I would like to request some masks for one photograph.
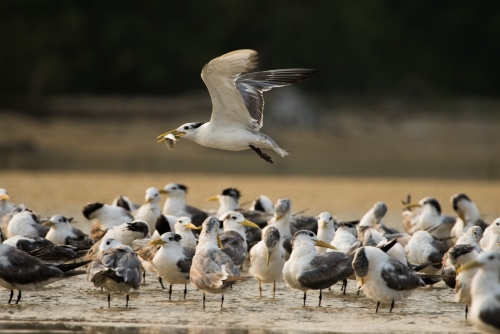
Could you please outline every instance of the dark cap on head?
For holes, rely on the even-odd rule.
[[[234,198],[238,201],[241,196],[241,195],[240,191],[235,188],[227,188],[223,190],[221,194],[225,196],[229,196]]]
[[[457,211],[458,207],[458,202],[461,200],[466,200],[470,202],[472,202],[471,201],[467,195],[463,193],[461,193],[454,195],[452,198],[452,205],[454,210]]]
[[[83,214],[86,219],[91,220],[90,215],[94,212],[103,207],[105,205],[102,203],[97,202],[95,203],[90,203],[85,206],[84,207],[82,211]]]

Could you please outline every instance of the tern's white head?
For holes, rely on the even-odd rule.
[[[490,230],[491,228],[491,233],[496,234],[500,234],[500,218],[496,218],[491,225]]]
[[[419,201],[420,206],[421,206],[423,211],[431,212],[433,214],[437,215],[441,215],[441,207],[439,203],[435,198],[431,197],[426,197]]]
[[[61,215],[55,215],[51,217],[49,221],[44,222],[42,225],[45,226],[50,226],[56,229],[68,226],[72,219],[71,218],[69,219]]]
[[[332,249],[337,250],[335,247],[329,244],[322,241],[311,231],[302,230],[295,233],[291,240],[291,243],[294,250],[297,248],[305,246],[313,250],[315,246],[323,247]]]
[[[151,187],[147,189],[145,195],[145,204],[150,203],[158,203],[160,199],[160,193],[158,189],[154,187]]]
[[[227,188],[222,191],[222,193],[208,198],[207,197],[206,201],[218,201],[220,205],[219,209],[217,214],[219,215],[223,214],[228,211],[233,211],[239,209],[239,200],[242,194],[235,188]]]
[[[275,212],[274,217],[275,215],[276,220],[278,220],[286,216],[291,215],[292,205],[291,200],[287,198],[283,198],[278,200],[274,208]]]
[[[169,197],[180,197],[184,198],[186,196],[188,188],[184,185],[177,183],[168,183],[164,188],[160,190],[160,193],[165,194]]]
[[[2,188],[0,188],[0,201],[5,201],[10,199],[10,196],[9,198],[8,193],[6,189]]]
[[[463,270],[468,270],[472,268],[479,267],[483,268],[483,270],[496,272],[496,273],[500,272],[500,254],[495,251],[487,251],[478,255],[476,259],[463,265]]]
[[[182,239],[181,235],[172,232],[169,232],[162,234],[160,238],[152,241],[148,244],[151,245],[161,245],[162,247],[166,247],[166,248],[179,246]]]
[[[166,135],[170,134],[174,135],[175,138],[178,138],[183,137],[189,139],[195,139],[200,127],[206,123],[200,122],[194,122],[192,123],[186,123],[182,125],[176,129],[169,131],[158,136],[159,139],[164,139]]]
[[[241,213],[232,211],[228,211],[223,220],[223,226],[225,231],[229,231],[231,230],[236,231],[241,234],[245,239],[245,230],[244,226],[248,226],[256,228],[260,227],[254,223],[247,220],[245,220],[245,218]]]
[[[274,214],[274,206],[270,198],[264,195],[260,195],[253,201],[250,210],[261,211],[270,214]]]
[[[480,218],[480,214],[478,209],[475,203],[473,203],[467,195],[463,193],[459,193],[452,196],[451,201],[453,208],[460,218],[464,223],[470,222],[472,223],[476,221]]]
[[[200,229],[193,224],[192,223],[191,218],[187,217],[179,217],[176,222],[174,226],[175,228],[175,232],[179,234],[180,234],[186,230],[187,229],[195,230],[199,230]]]
[[[104,241],[101,247],[100,247],[103,252],[107,250],[112,248],[116,248],[123,245],[120,241],[112,238],[111,238],[104,240]]]
[[[318,217],[318,230],[329,230],[333,229],[334,231],[334,225],[335,221],[333,217],[330,213],[326,212],[322,212]]]
[[[197,247],[201,247],[206,244],[213,246],[219,245],[222,249],[222,244],[219,237],[219,229],[220,223],[218,219],[214,217],[209,217],[202,223],[202,230],[199,237],[199,243]]]

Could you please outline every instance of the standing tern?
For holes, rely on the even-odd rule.
[[[176,138],[183,137],[206,147],[232,151],[238,151],[252,149],[263,159],[269,163],[273,163],[271,157],[260,150],[262,148],[273,150],[282,157],[289,156],[288,152],[280,148],[271,137],[259,132],[263,124],[263,113],[264,105],[263,92],[279,87],[287,86],[293,83],[309,79],[319,72],[318,70],[306,69],[286,69],[247,73],[257,66],[257,51],[245,49],[230,52],[212,60],[204,66],[201,75],[210,93],[213,107],[210,122],[187,123],[174,130],[169,131],[158,136],[159,142],[167,140],[166,136],[172,134]]]
[[[320,290],[319,299],[319,306],[321,306],[322,294],[322,289],[328,288],[341,280],[345,280],[354,273],[351,265],[352,257],[348,257],[345,253],[337,251],[335,247],[320,240],[313,232],[304,230],[295,233],[291,241],[293,249],[289,259],[284,265],[283,274],[286,283],[290,288],[304,292],[303,302],[305,307],[306,299],[306,294],[308,290]],[[321,255],[316,251],[316,246],[326,247],[335,250]]]
[[[500,254],[492,251],[488,251],[480,254],[475,260],[468,263],[463,266],[463,270],[470,270],[474,268],[480,268],[472,280],[471,287],[471,291],[472,303],[470,312],[471,314],[471,321],[476,328],[486,333],[500,333],[500,279]]]
[[[167,195],[167,199],[164,205],[162,210],[163,214],[178,217],[187,217],[191,218],[192,223],[197,226],[201,226],[203,222],[208,216],[205,212],[197,208],[190,206],[185,203],[185,199],[187,194],[188,188],[184,185],[176,183],[171,183],[166,185],[163,189],[160,189],[160,193]]]
[[[224,232],[220,233],[220,239],[223,246],[221,250],[232,258],[234,265],[241,266],[246,258],[248,253],[248,248],[245,231],[245,226],[260,229],[258,225],[245,219],[243,215],[240,213],[232,211],[233,212],[228,212],[223,221]]]
[[[271,225],[266,230],[261,241],[256,244],[249,252],[250,260],[250,264],[249,273],[253,275],[259,282],[259,293],[262,298],[262,283],[273,283],[273,298],[275,297],[276,287],[276,282],[284,280],[282,271],[286,261],[285,256],[285,251],[282,245],[279,230]]]
[[[480,226],[484,231],[488,226],[480,217],[479,211],[475,203],[471,201],[467,195],[463,193],[459,193],[452,196],[451,201],[453,208],[458,215],[456,222],[452,229],[450,233],[452,237],[458,238],[472,226]]]
[[[322,212],[318,217],[318,232],[317,236],[320,240],[329,244],[331,243],[335,236],[335,227],[334,225],[336,222],[332,215],[327,212]],[[316,247],[316,249],[320,255],[326,252],[326,248],[322,247]]]
[[[145,202],[138,210],[133,213],[135,219],[140,219],[148,224],[150,231],[154,231],[156,222],[158,218],[161,214],[160,203],[159,205],[160,199],[160,193],[157,188],[151,187],[146,190],[145,195]]]

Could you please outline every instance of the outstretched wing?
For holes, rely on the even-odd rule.
[[[223,55],[212,60],[204,66],[202,71],[201,76],[210,93],[213,106],[212,114],[210,122],[223,125],[230,124],[234,127],[235,123],[247,128],[254,128],[252,120],[247,110],[241,94],[236,87],[235,81],[240,74],[255,68],[257,61],[257,51],[245,49],[231,52]]]
[[[344,252],[333,251],[335,252],[328,252],[313,259],[310,264],[311,268],[301,273],[298,280],[302,286],[312,289],[324,289],[329,287],[341,280],[345,279],[355,273],[352,267],[352,257],[348,257]]]
[[[283,69],[279,70],[274,70],[249,73],[237,77],[235,84],[241,95],[255,127],[258,131],[263,125],[263,117],[264,103],[263,92],[271,90],[273,88],[287,86],[293,83],[309,79],[319,72],[318,70],[302,69]]]
[[[387,287],[397,291],[408,290],[414,289],[420,286],[425,286],[424,282],[415,274],[413,270],[409,268],[396,259],[392,258],[389,258],[387,263],[384,266],[381,273],[381,276],[386,283]]]

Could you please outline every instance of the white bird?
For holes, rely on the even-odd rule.
[[[9,196],[7,190],[3,188],[0,188],[0,219],[5,215],[11,211],[15,206],[15,205],[9,202],[10,197]]]
[[[399,301],[411,295],[412,291],[418,287],[425,285],[424,281],[414,273],[412,269],[398,260],[390,257],[383,251],[377,248],[369,246],[365,246],[357,250],[352,264],[355,274],[361,285],[361,289],[367,297],[377,302],[376,313],[381,302],[387,303],[391,301],[391,307],[389,312],[392,312],[395,301]]]
[[[345,253],[349,255],[352,251],[361,246],[361,242],[357,239],[357,229],[353,224],[349,223],[341,223],[339,227],[335,233],[335,235],[331,243],[337,250]]]
[[[160,203],[159,205],[160,199],[160,193],[157,188],[151,187],[146,190],[145,197],[145,202],[138,210],[133,213],[135,219],[139,219],[146,222],[149,226],[150,231],[154,231],[156,222],[158,218],[161,214]]]
[[[291,241],[293,247],[293,251],[290,256],[289,260],[285,263],[283,271],[283,276],[286,283],[290,288],[304,292],[304,307],[306,302],[306,294],[308,290],[320,290],[319,299],[319,306],[321,306],[322,294],[322,289],[328,288],[341,280],[345,280],[354,273],[351,264],[353,256],[348,256],[342,252],[336,251],[333,246],[322,241],[311,231],[307,231],[303,230],[295,233]],[[319,255],[315,247],[318,246],[334,249],[334,252],[329,252]]]
[[[322,241],[329,244],[331,243],[335,236],[335,227],[334,225],[336,222],[332,215],[327,212],[322,212],[318,217],[318,230],[317,237]],[[326,248],[322,247],[315,247],[319,254],[322,254],[326,252]]]
[[[276,287],[276,282],[279,282],[283,280],[283,274],[282,272],[286,261],[285,256],[285,251],[282,245],[279,230],[271,225],[266,230],[261,241],[256,244],[249,252],[250,260],[250,264],[249,273],[253,275],[259,282],[259,293],[262,298],[262,283],[273,283],[273,298],[275,297]]]
[[[451,236],[457,239],[464,233],[467,232],[470,227],[475,226],[480,226],[484,231],[488,226],[480,217],[479,211],[475,203],[471,201],[469,197],[466,194],[460,193],[452,196],[451,199],[452,206],[455,211],[458,215],[458,217],[450,233]]]
[[[112,206],[96,202],[97,203],[90,203],[85,206],[82,211],[83,214],[86,219],[91,220],[96,219],[93,224],[90,236],[93,240],[98,240],[102,238],[108,229],[126,223],[132,222],[135,218],[125,209],[118,206]]]
[[[259,226],[250,221],[246,220],[244,216],[240,213],[232,211],[226,213],[226,216],[223,220],[223,226],[224,232],[220,233],[220,239],[223,246],[221,250],[225,253],[230,256],[234,264],[240,267],[245,260],[248,253],[248,248],[245,231],[245,226],[259,229]]]
[[[42,237],[46,236],[48,229],[40,224],[38,224],[36,220],[36,216],[31,212],[26,210],[15,214],[10,221],[7,228],[6,235],[8,239],[17,235],[33,235]]]
[[[455,218],[443,215],[441,209],[439,202],[434,198],[430,197],[425,197],[417,203],[411,203],[403,205],[406,208],[419,208],[418,214],[415,218],[415,222],[408,233],[413,234],[418,231],[427,231],[437,238],[442,239],[446,238],[450,236],[450,232],[455,223]]]
[[[190,270],[193,258],[195,254],[195,250],[188,247],[184,247],[181,243],[182,238],[179,234],[168,232],[163,234],[160,238],[150,242],[151,247],[152,246],[160,245],[160,248],[152,260],[155,269],[161,279],[169,283],[169,300],[171,300],[172,290],[172,285],[177,284],[182,284],[185,286],[184,293],[184,300],[187,293],[187,285],[190,281]]]
[[[17,305],[21,298],[21,291],[36,291],[41,289],[45,286],[59,280],[73,276],[80,273],[65,274],[66,272],[77,268],[89,262],[85,261],[76,263],[57,265],[46,265],[39,260],[14,247],[7,244],[0,244],[0,286],[12,291],[8,303],[10,304],[14,293],[13,290],[18,290],[19,292],[16,303]]]
[[[365,231],[363,243],[363,246],[381,247],[390,241],[382,235],[378,230],[374,229],[370,229]],[[398,259],[401,263],[409,265],[409,263],[406,257],[406,253],[404,247],[398,242],[397,242],[386,252],[388,256]]]
[[[188,190],[187,186],[181,184],[175,183],[171,183],[166,185],[163,189],[160,189],[160,193],[167,195],[167,199],[164,205],[162,210],[163,214],[178,217],[187,217],[191,218],[192,223],[197,226],[201,226],[203,222],[208,216],[205,212],[201,210],[186,204],[185,199]]]
[[[488,251],[479,255],[475,260],[468,263],[463,266],[464,271],[479,267],[479,271],[475,274],[471,284],[471,289],[472,303],[470,311],[471,317],[471,321],[476,328],[487,333],[500,333],[500,279],[500,254],[492,251]]]
[[[193,258],[190,274],[191,282],[196,289],[200,290],[203,294],[203,308],[205,308],[205,293],[222,294],[221,303],[221,309],[224,301],[224,295],[235,282],[247,278],[241,277],[238,268],[227,254],[223,252],[219,249],[220,244],[218,242],[219,220],[214,217],[210,217],[205,220],[199,239],[199,242],[196,248],[196,252]]]
[[[448,250],[448,259],[451,265],[455,268],[455,272],[458,274],[455,279],[455,301],[466,304],[465,311],[465,319],[467,319],[468,309],[472,302],[470,290],[472,280],[479,268],[476,268],[464,271],[463,266],[467,263],[476,259],[479,254],[474,248],[474,246],[468,245],[456,245]]]
[[[213,106],[210,122],[204,123],[187,123],[174,130],[164,133],[158,137],[160,142],[166,140],[165,135],[172,134],[177,138],[182,136],[203,146],[232,151],[239,151],[251,148],[265,161],[272,163],[271,157],[261,152],[261,148],[272,149],[283,158],[290,154],[279,147],[272,138],[259,132],[263,124],[263,112],[264,104],[263,93],[273,88],[286,86],[313,77],[319,71],[307,69],[288,69],[246,73],[257,66],[257,52],[253,50],[238,50],[223,55],[214,59],[204,66],[201,75],[210,93]]]
[[[432,264],[423,269],[422,272],[429,274],[437,274],[440,269],[444,254],[447,252],[448,248],[445,241],[438,240],[429,233],[425,231],[416,231],[411,238],[405,248],[408,261],[415,264],[423,264],[429,262]]]
[[[480,246],[481,246],[483,250],[494,250],[500,253],[500,248],[498,244],[500,243],[500,218],[496,218],[493,222],[489,227],[484,230],[483,237],[480,241]]]
[[[45,238],[51,241],[55,244],[59,246],[68,245],[76,247],[85,247],[89,248],[96,242],[87,235],[80,230],[75,228],[70,225],[70,221],[65,217],[60,215],[56,215],[51,217],[49,221],[43,223],[42,226],[50,226],[50,229]]]
[[[372,228],[376,229],[382,233],[390,235],[400,233],[396,229],[390,228],[384,225],[382,221],[388,210],[387,205],[383,202],[378,202],[362,217],[357,226],[358,232],[358,237],[361,242],[364,238],[362,233],[368,228]]]
[[[91,262],[87,268],[87,280],[95,285],[93,286],[104,288],[108,293],[108,307],[110,307],[111,296],[111,292],[122,292],[126,293],[126,307],[128,307],[129,296],[129,292],[132,288],[138,291],[141,281],[141,264],[134,251],[130,246],[123,245],[120,241],[113,239],[103,240],[102,252],[99,253],[96,259]]]
[[[290,224],[290,220],[292,215],[292,206],[290,199],[286,198],[282,198],[277,201],[275,208],[275,212],[272,218],[268,221],[268,226],[273,226],[278,229],[280,234],[283,246],[289,255],[292,251],[291,238],[292,240],[292,232]],[[263,236],[267,227],[266,226],[262,231]]]
[[[479,243],[483,236],[483,230],[478,226],[472,226],[465,232],[460,236],[456,242],[456,245],[470,245],[474,247],[477,252],[481,252],[482,250],[479,244]]]
[[[123,208],[129,212],[131,212],[135,211],[140,208],[141,205],[133,202],[126,196],[118,195],[113,201],[111,205],[114,206],[118,206]]]
[[[260,211],[271,215],[274,214],[274,207],[273,203],[270,199],[270,198],[264,195],[259,195],[252,203],[250,208],[249,209],[249,210],[256,211]]]

